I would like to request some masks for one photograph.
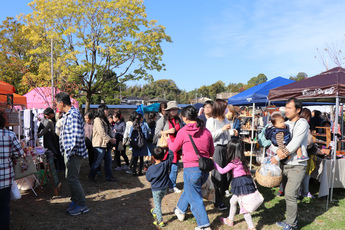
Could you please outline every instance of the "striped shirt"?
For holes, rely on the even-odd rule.
[[[61,153],[66,154],[68,159],[73,155],[81,156],[86,159],[88,156],[85,144],[85,140],[83,120],[81,115],[77,109],[72,106],[68,112],[64,114],[62,124],[59,141],[60,145],[60,149]]]
[[[24,153],[21,147],[21,145],[16,136],[14,132],[4,129],[0,129],[0,189],[6,188],[11,186],[15,175],[14,176],[14,171],[13,167],[12,158],[16,158],[22,156]]]

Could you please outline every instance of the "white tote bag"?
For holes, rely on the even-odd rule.
[[[10,200],[17,200],[21,198],[21,195],[16,182],[14,180],[11,187]]]

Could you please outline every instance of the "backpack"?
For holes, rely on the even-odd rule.
[[[141,128],[137,129],[135,129],[133,128],[130,138],[130,146],[134,149],[140,149],[144,147],[145,143],[145,137],[143,133],[142,132]]]
[[[270,146],[271,145],[271,141],[266,139],[266,136],[265,136],[267,125],[261,130],[261,131],[258,135],[258,142],[261,146],[266,147]]]
[[[148,131],[148,135],[147,142],[149,143],[153,143],[154,138],[155,134],[155,125],[151,130],[149,127]]]

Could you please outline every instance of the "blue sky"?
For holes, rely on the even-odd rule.
[[[303,0],[296,1],[246,0],[241,1],[229,0],[200,1],[192,0],[185,1],[177,0],[173,1],[163,0],[145,0],[146,11],[149,19],[155,19],[160,24],[166,27],[166,33],[171,36],[173,43],[163,43],[163,61],[166,65],[166,71],[152,73],[155,79],[173,79],[180,89],[192,90],[203,85],[209,85],[219,80],[229,83],[245,83],[252,77],[263,73],[270,79],[278,76],[287,77],[297,75],[298,72],[306,72],[310,77],[326,70],[324,65],[315,58],[317,54],[317,48],[322,49],[328,44],[336,44],[338,48],[343,48],[345,29],[345,1]],[[31,1],[18,0],[14,1],[4,1],[0,10],[0,20],[4,21],[7,16],[15,16],[21,13],[29,13],[30,9],[26,4]],[[334,66],[329,59],[329,68]],[[146,82],[140,81],[136,84],[142,84]]]

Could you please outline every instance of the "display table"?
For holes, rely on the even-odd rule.
[[[317,157],[317,161],[315,166],[315,170],[312,172],[311,177],[316,179],[320,182],[319,193],[318,197],[328,196],[332,178],[331,174],[332,172],[331,164],[332,160],[330,159],[324,159]],[[345,172],[344,174],[345,166],[345,158],[341,158],[343,159],[337,159],[335,162],[335,169],[334,182],[333,187],[336,188],[345,188]]]

